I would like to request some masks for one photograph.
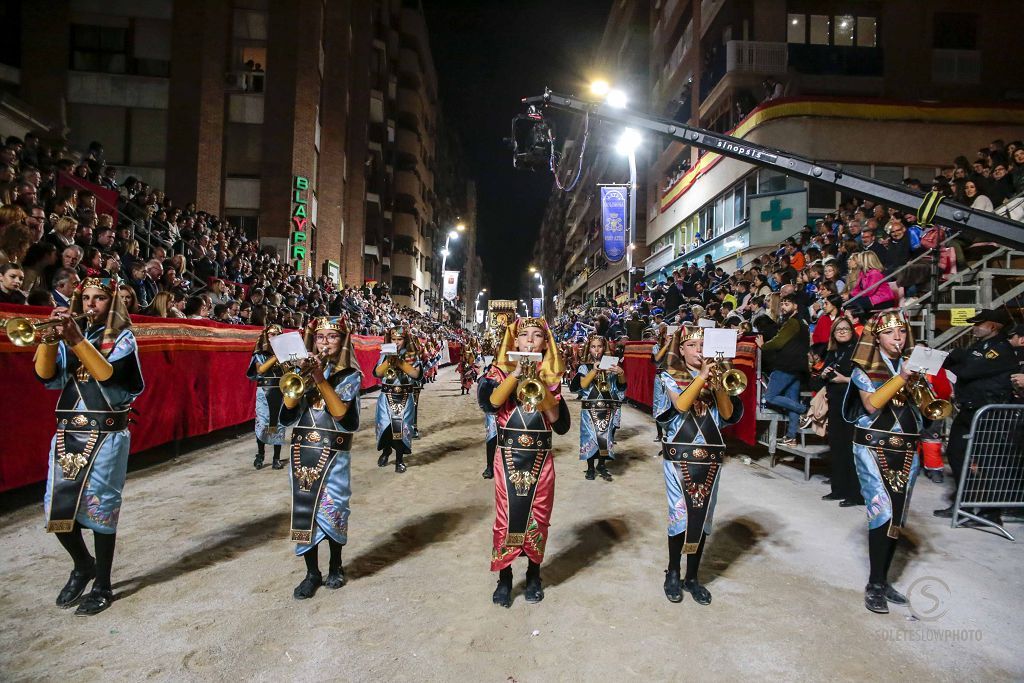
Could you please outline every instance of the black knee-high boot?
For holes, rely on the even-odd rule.
[[[91,616],[103,611],[109,607],[114,598],[111,586],[111,570],[116,540],[116,534],[94,533],[94,542],[96,558],[95,578],[92,589],[89,594],[84,597],[76,610],[75,614],[81,616]]]
[[[57,607],[66,608],[72,606],[80,599],[88,584],[96,575],[95,561],[89,553],[82,534],[82,527],[76,522],[71,532],[56,534],[57,539],[73,559],[74,567],[67,582],[58,595],[56,602]]]
[[[664,591],[668,600],[674,603],[678,603],[683,599],[680,572],[681,556],[686,535],[682,533],[668,537],[668,567],[665,572]]]
[[[683,590],[690,593],[694,599],[699,604],[706,605],[711,602],[711,594],[697,579],[697,575],[704,549],[706,540],[706,534],[702,532],[699,544],[696,552],[687,555],[687,570],[682,586]]]
[[[587,469],[584,477],[588,480],[593,480],[596,478],[595,469],[595,460],[596,456],[587,459]]]
[[[495,437],[486,442],[486,466],[482,476],[486,479],[492,479],[494,475],[493,468],[494,459],[497,445],[497,438]]]
[[[870,570],[867,586],[865,588],[865,606],[870,611],[878,613],[888,613],[888,602],[899,604],[906,604],[906,598],[888,586],[888,571],[896,545],[896,539],[889,538],[887,526],[883,524],[880,528],[869,529],[868,536],[869,564]]]
[[[257,439],[257,454],[254,459],[253,464],[254,468],[258,470],[262,468],[264,463],[265,453],[265,443]]]
[[[396,460],[395,463],[395,473],[404,473],[408,467],[404,463],[404,456],[407,451],[406,450],[403,442],[398,442],[394,444]]]
[[[544,596],[540,574],[540,565],[530,560],[528,563],[528,568],[526,574],[526,584],[524,592],[524,596],[527,602],[535,603],[543,600]]]
[[[612,477],[606,466],[608,458],[606,457],[598,457],[597,471],[600,476],[607,481],[611,481]]]
[[[389,438],[385,443],[381,454],[378,459],[378,467],[385,467],[388,463],[389,458],[392,452],[391,442]]]
[[[511,606],[511,593],[513,576],[511,567],[505,567],[499,571],[499,577],[496,588],[492,595],[492,602],[497,605],[507,608]]]
[[[346,584],[346,579],[342,564],[341,555],[343,545],[332,539],[328,538],[330,554],[329,568],[328,575],[324,583],[325,587],[332,589],[336,589],[341,587]]]
[[[111,579],[112,565],[116,541],[116,534],[110,534],[94,533],[94,541],[96,557],[96,577],[94,583],[94,589],[111,590]]]
[[[293,590],[293,596],[297,599],[307,599],[312,597],[323,582],[318,563],[318,546],[314,546],[302,555],[308,572],[298,586]]]
[[[272,468],[276,470],[283,468],[285,463],[281,458],[282,445],[278,444],[273,446],[273,455]]]

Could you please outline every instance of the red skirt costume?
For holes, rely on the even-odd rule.
[[[516,558],[524,554],[535,563],[542,564],[553,506],[555,478],[552,449],[552,432],[565,435],[570,425],[569,411],[560,394],[561,362],[556,350],[555,357],[543,361],[540,374],[552,397],[557,400],[558,418],[553,424],[540,410],[532,410],[518,403],[515,392],[497,409],[490,402],[491,394],[508,376],[514,365],[507,362],[504,352],[509,347],[505,344],[488,373],[480,382],[478,397],[483,411],[495,414],[498,433],[498,450],[494,461],[495,515],[492,537],[491,571],[499,571],[511,565]],[[505,340],[515,339],[517,322]],[[548,349],[557,349],[552,342]],[[508,371],[499,367],[499,362],[506,367]]]

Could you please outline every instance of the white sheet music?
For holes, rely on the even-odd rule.
[[[506,354],[511,361],[517,363],[521,360],[525,362],[538,362],[542,360],[543,354],[539,352],[510,352]]]
[[[729,329],[710,328],[704,330],[703,356],[707,358],[716,358],[720,351],[724,358],[733,358],[736,356],[737,336],[737,330]]]
[[[716,323],[713,319],[702,318],[698,320],[698,326],[702,328],[716,328]]]
[[[381,352],[385,354],[397,354],[398,351],[397,344],[393,343],[388,343],[386,344],[382,344],[381,348]]]
[[[907,361],[909,369],[914,372],[923,372],[928,375],[933,375],[937,373],[948,355],[948,352],[930,348],[922,345],[917,345],[913,350],[910,357]]]
[[[304,359],[309,356],[302,335],[298,332],[289,332],[278,335],[269,341],[276,357],[281,362],[285,362]]]
[[[618,359],[616,356],[608,355],[603,355],[598,368],[598,369],[602,370],[606,370],[618,365]]]

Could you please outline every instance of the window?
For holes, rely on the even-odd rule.
[[[127,27],[95,26],[73,24],[71,28],[71,68],[75,70],[122,74],[127,72]]]
[[[809,43],[815,45],[830,45],[830,32],[829,17],[826,15],[810,15],[809,20],[809,26],[810,30]]]
[[[733,195],[733,225],[739,225],[745,220],[745,213],[744,187],[741,183],[735,191]]]
[[[797,43],[802,44],[806,42],[806,28],[805,15],[801,14],[789,14],[787,20],[787,42],[792,43]]]
[[[841,46],[852,46],[854,43],[855,19],[850,15],[834,16],[835,34],[834,45]]]
[[[807,196],[808,207],[819,209],[826,209],[831,210],[836,207],[836,191],[834,187],[825,184],[810,182],[808,189],[808,198]]]
[[[856,22],[856,43],[857,47],[868,47],[873,48],[877,46],[877,19],[874,17],[857,17]]]

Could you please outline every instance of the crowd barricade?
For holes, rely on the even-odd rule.
[[[962,526],[970,520],[980,525],[993,528],[1011,541],[1015,539],[1002,525],[975,512],[987,510],[1001,510],[1024,507],[1024,405],[995,404],[982,407],[973,417],[962,472],[953,508],[952,527]]]
[[[202,320],[185,320],[132,316],[134,333],[138,341],[139,356],[146,388],[134,405],[131,452],[135,453],[160,445],[244,423],[254,418],[255,388],[245,375],[261,328],[225,324]],[[47,472],[49,445],[55,429],[54,409],[60,392],[45,389],[35,376],[32,364],[35,347],[16,347],[0,333],[0,392],[5,410],[4,438],[0,442],[0,492],[44,480]],[[353,347],[363,373],[362,389],[371,389],[380,383],[372,374],[383,338],[356,336]],[[47,318],[50,308],[7,305],[0,305],[0,320],[14,317]]]

